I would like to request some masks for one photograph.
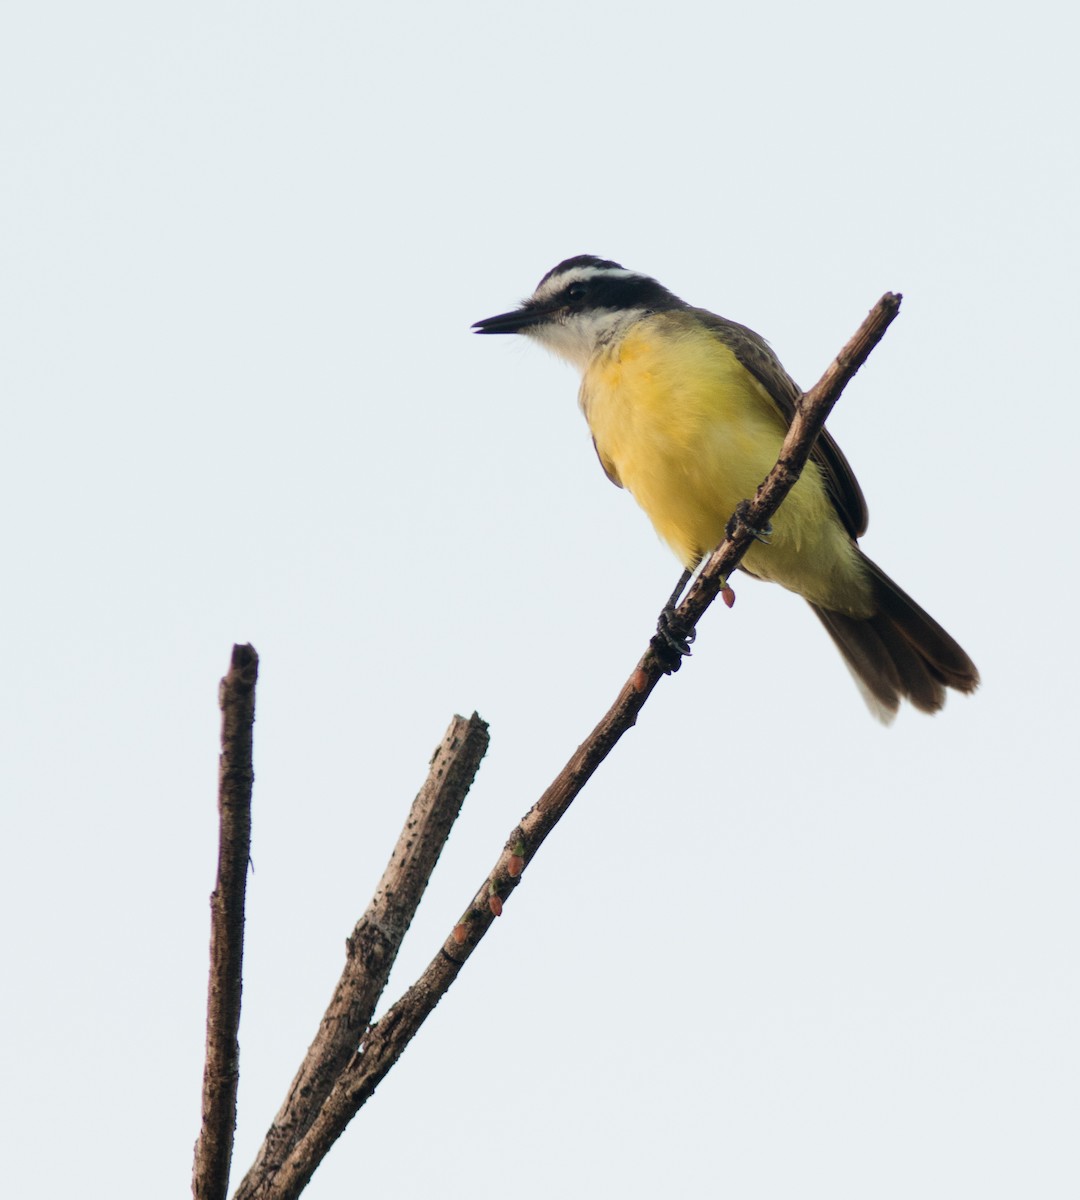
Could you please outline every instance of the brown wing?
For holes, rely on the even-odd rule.
[[[787,424],[791,423],[801,391],[784,369],[765,339],[747,327],[728,321],[702,309],[695,309],[695,314],[733,351],[740,362],[766,389]],[[865,533],[868,523],[868,512],[866,502],[848,461],[828,431],[824,430],[819,437],[811,456],[822,472],[828,493],[848,532],[856,539]]]
[[[608,479],[619,488],[624,487],[613,463],[602,455],[596,443],[595,437],[593,440],[593,445],[599,461]]]

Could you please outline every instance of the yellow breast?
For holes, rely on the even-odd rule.
[[[763,386],[744,368],[730,349],[692,315],[681,311],[656,314],[633,324],[621,339],[602,349],[589,364],[582,381],[581,402],[601,458],[644,509],[656,529],[688,569],[723,540],[726,524],[741,500],[749,498],[776,461],[787,425]],[[851,574],[856,555],[827,495],[817,468],[811,463],[774,518],[771,545],[754,545],[743,562],[752,573],[774,580],[817,601],[856,613],[869,605],[869,591]]]

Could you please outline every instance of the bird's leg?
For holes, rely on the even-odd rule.
[[[690,570],[684,570],[674,590],[660,613],[657,624],[657,631],[651,640],[651,644],[657,654],[666,673],[672,673],[678,670],[681,665],[681,659],[691,653],[690,644],[695,640],[696,632],[693,628],[687,629],[676,615],[677,604],[693,574]]]

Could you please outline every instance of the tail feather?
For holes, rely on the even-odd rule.
[[[810,604],[840,650],[874,714],[887,723],[893,719],[903,698],[927,714],[939,711],[945,703],[947,687],[969,694],[979,685],[979,674],[973,663],[957,642],[869,559],[863,561],[875,584],[878,611],[868,618],[861,619]]]

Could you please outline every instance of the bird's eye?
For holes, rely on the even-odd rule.
[[[573,302],[583,299],[586,293],[586,285],[582,282],[574,282],[567,286],[567,294],[569,299]]]

